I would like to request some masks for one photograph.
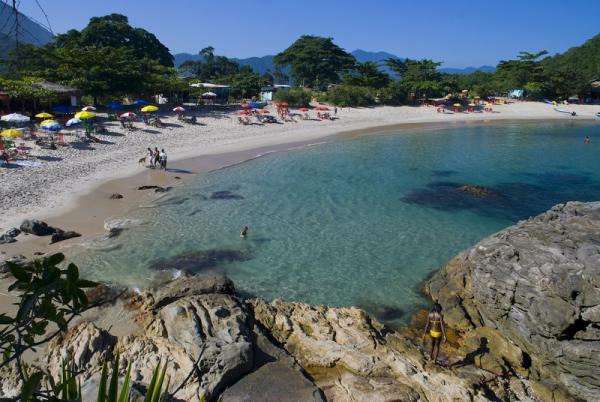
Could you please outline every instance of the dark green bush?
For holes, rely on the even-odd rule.
[[[369,106],[375,104],[375,99],[376,91],[372,88],[359,86],[343,85],[339,85],[329,89],[326,94],[326,98],[328,102],[334,105],[344,107],[360,107]]]
[[[308,106],[311,100],[312,96],[311,92],[301,88],[292,88],[288,90],[280,90],[275,93],[273,99],[276,102],[287,102],[290,106],[295,107],[299,107]]]
[[[399,81],[393,81],[387,86],[378,90],[377,96],[380,103],[386,105],[400,105],[406,103],[407,93]]]

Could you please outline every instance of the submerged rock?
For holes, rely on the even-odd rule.
[[[244,199],[244,197],[238,194],[233,193],[229,191],[216,191],[211,194],[210,199],[217,200],[239,200]]]
[[[572,202],[555,206],[548,212],[521,222],[486,239],[453,259],[428,282],[427,291],[445,307],[447,323],[468,332],[486,329],[489,333],[485,336],[499,344],[508,342],[516,347],[516,351],[511,348],[503,356],[512,370],[529,377],[541,400],[600,400],[600,316],[598,308],[600,299],[600,202],[590,203]]]
[[[465,185],[457,188],[457,192],[458,191],[475,196],[480,197],[484,197],[500,195],[495,191],[487,187],[476,185]]]
[[[149,269],[160,270],[171,269],[183,271],[189,273],[198,273],[211,268],[215,268],[223,264],[238,261],[243,261],[248,258],[246,254],[240,250],[230,249],[214,249],[210,250],[189,252],[172,257],[156,259],[149,264]]]

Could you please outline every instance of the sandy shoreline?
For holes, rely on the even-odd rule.
[[[594,119],[598,106],[571,105],[567,109],[576,111],[579,116],[573,117],[554,111],[551,106],[542,103],[518,102],[495,107],[494,113],[440,114],[432,107],[383,107],[359,109],[341,108],[335,121],[309,121],[261,126],[242,126],[236,123],[236,113],[211,113],[200,117],[201,126],[183,125],[173,118],[162,119],[169,125],[164,129],[148,128],[130,133],[123,132],[116,124],[107,126],[110,134],[99,136],[105,143],[91,145],[92,149],[78,149],[74,147],[62,147],[55,151],[32,151],[42,162],[42,167],[0,168],[0,197],[3,207],[0,223],[0,232],[16,226],[25,218],[38,218],[63,229],[79,231],[85,237],[97,235],[103,232],[105,219],[125,215],[130,209],[156,199],[158,195],[151,191],[138,191],[136,187],[144,185],[174,186],[184,184],[195,175],[232,165],[268,153],[330,140],[338,134],[346,137],[427,126],[446,127],[450,124],[479,123],[507,120],[546,120],[550,119],[580,121]],[[48,246],[48,238],[20,235],[16,244],[0,245],[0,251],[9,255],[20,253],[30,257],[34,252],[55,251],[81,240],[75,239]],[[146,168],[137,163],[147,146],[165,148],[169,155],[169,171],[165,172]],[[116,201],[109,198],[112,193],[121,193],[125,198]]]

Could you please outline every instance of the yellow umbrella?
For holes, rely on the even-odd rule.
[[[23,135],[22,131],[14,129],[6,129],[0,133],[0,136],[7,138],[17,138],[22,136]]]
[[[46,119],[54,117],[52,116],[54,115],[44,112],[42,112],[35,115],[36,118],[42,118]]]
[[[477,105],[473,104],[475,103],[469,103],[469,106],[473,106],[472,107]]]
[[[59,123],[55,120],[45,120],[40,123],[40,126],[52,124],[56,124]]]
[[[151,105],[149,105],[142,108],[141,111],[145,113],[151,112],[155,112],[159,110],[159,108],[155,106]]]
[[[475,96],[474,99],[480,99],[480,96]]]
[[[454,107],[459,107],[463,105],[459,103],[458,103],[453,104]]]
[[[96,116],[95,113],[87,111],[82,111],[75,114],[74,118],[83,119],[90,119],[95,117]]]

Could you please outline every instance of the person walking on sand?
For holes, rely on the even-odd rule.
[[[242,238],[246,238],[247,237],[248,229],[249,229],[248,226],[244,226],[241,231],[240,233],[240,237]]]
[[[160,153],[157,147],[155,147],[154,152],[154,166],[156,167],[157,165],[160,166],[159,161],[160,163]]]
[[[431,344],[430,358],[436,365],[442,339],[445,343],[447,339],[445,331],[444,318],[442,312],[442,307],[437,301],[433,304],[432,308],[427,317],[427,321],[423,335],[424,339],[428,332],[432,340]]]
[[[167,155],[164,149],[161,149],[161,151],[159,155],[160,165],[161,168],[165,170],[166,170],[167,164]]]
[[[149,146],[147,149],[149,153],[149,161],[151,166],[154,167],[155,167],[154,154],[151,148]]]

